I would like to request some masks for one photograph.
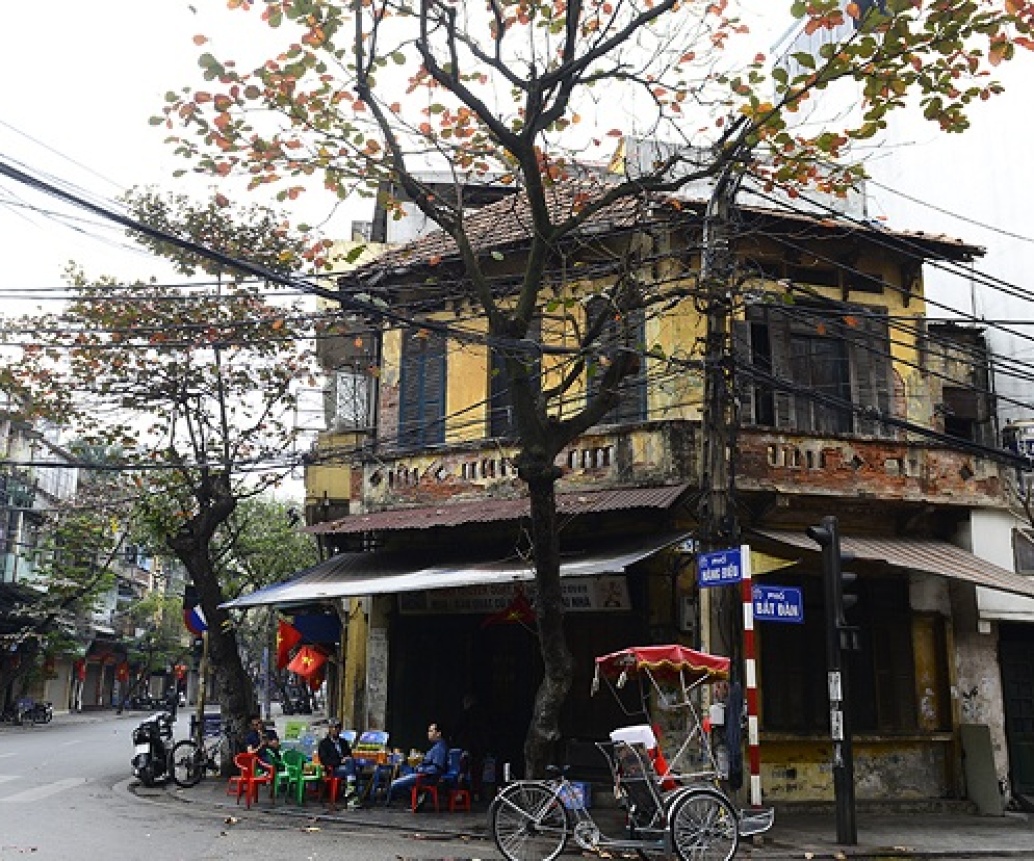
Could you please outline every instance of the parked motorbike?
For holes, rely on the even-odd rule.
[[[134,774],[145,786],[150,787],[169,776],[172,744],[174,718],[170,712],[160,712],[150,716],[141,722],[133,731],[132,737],[135,754],[131,762]]]
[[[7,704],[0,716],[0,720],[10,722],[15,725],[49,723],[53,717],[53,708],[51,702],[39,702],[29,698],[23,698]]]
[[[22,720],[31,722],[35,724],[45,724],[50,722],[53,718],[53,707],[51,702],[41,702],[37,701],[32,704],[22,711]]]

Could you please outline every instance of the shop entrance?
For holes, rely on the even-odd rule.
[[[499,762],[520,760],[534,694],[541,678],[541,661],[534,631],[517,624],[483,627],[482,617],[462,614],[442,616],[398,616],[394,621],[390,651],[391,678],[389,687],[388,722],[393,747],[426,749],[426,729],[429,721],[438,720],[451,737],[460,716],[465,695],[472,694],[485,721],[485,747]]]
[[[1034,796],[1034,630],[1029,626],[1001,625],[1000,655],[1004,698],[1005,724],[1013,793]]]

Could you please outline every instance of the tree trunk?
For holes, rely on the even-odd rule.
[[[550,459],[531,470],[525,477],[529,487],[532,537],[534,542],[536,595],[535,601],[539,643],[543,662],[544,676],[536,695],[524,749],[526,777],[542,777],[555,752],[554,747],[560,736],[559,717],[571,685],[573,660],[567,645],[564,627],[564,609],[560,585],[560,560],[558,535],[555,527],[556,517],[555,483],[557,472]]]
[[[213,495],[210,504],[204,507],[175,534],[168,539],[169,546],[186,568],[197,591],[200,605],[204,613],[208,630],[210,663],[215,670],[216,696],[221,705],[223,721],[238,735],[243,734],[248,716],[257,710],[252,682],[243,666],[235,634],[228,612],[219,606],[226,600],[211,558],[211,540],[217,528],[229,518],[236,506],[236,499],[228,493]]]

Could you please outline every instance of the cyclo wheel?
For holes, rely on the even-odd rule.
[[[204,775],[206,755],[204,749],[200,747],[193,740],[187,739],[179,742],[174,746],[170,755],[171,765],[170,771],[174,781],[180,787],[189,788],[198,784]]]
[[[729,861],[736,853],[739,841],[737,814],[728,799],[719,791],[704,787],[686,789],[674,800],[669,816],[672,842],[679,861]]]
[[[508,786],[493,800],[490,812],[490,826],[493,838],[499,850],[508,861],[552,861],[564,850],[569,834],[568,816],[564,807],[552,788],[548,784],[531,781],[519,781]]]

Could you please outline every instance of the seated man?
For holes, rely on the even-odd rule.
[[[434,722],[429,725],[428,736],[431,746],[421,762],[412,773],[404,775],[392,781],[388,794],[388,802],[397,795],[403,795],[411,791],[418,778],[423,777],[425,783],[437,783],[442,776],[447,771],[448,763],[448,747],[438,723]],[[424,795],[418,801],[418,806],[423,803]]]
[[[341,723],[336,717],[328,720],[327,733],[318,746],[317,753],[320,763],[327,774],[346,779],[346,788],[343,796],[348,807],[358,807],[359,801],[356,786],[356,770],[351,748],[347,740],[341,737]],[[330,809],[335,809],[333,799],[331,799]]]
[[[266,726],[259,714],[249,715],[249,729],[244,738],[245,747],[248,752],[258,754],[260,760],[264,763],[275,767],[280,763],[280,741],[275,728]]]

